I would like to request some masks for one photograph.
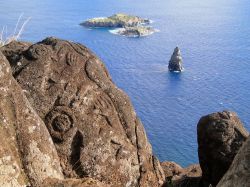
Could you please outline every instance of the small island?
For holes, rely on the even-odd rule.
[[[95,28],[111,28],[116,29],[111,31],[111,33],[117,34],[130,37],[137,37],[146,36],[152,34],[156,31],[153,27],[149,26],[150,22],[151,23],[149,19],[147,19],[136,16],[119,13],[120,14],[115,14],[109,17],[104,17],[94,18],[87,20],[80,24],[81,25],[86,27]]]
[[[182,63],[183,63],[180,50],[179,47],[176,47],[174,50],[174,51],[169,62],[168,68],[170,72],[180,72],[184,70]]]
[[[118,29],[113,32],[116,34],[117,34],[130,37],[137,37],[146,36],[154,33],[155,31],[156,30],[149,26],[136,26],[134,27],[127,27]]]

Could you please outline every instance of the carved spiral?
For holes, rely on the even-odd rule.
[[[73,113],[72,112],[68,107],[62,106],[58,106],[48,113],[45,119],[45,122],[48,129],[53,139],[53,140],[61,142],[62,141],[64,141],[64,134],[74,127],[75,122],[76,120]]]
[[[45,57],[48,55],[48,48],[44,45],[33,45],[29,48],[28,52],[28,56],[33,59],[37,59],[42,56]]]

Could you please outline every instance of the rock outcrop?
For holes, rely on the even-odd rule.
[[[40,124],[45,124],[49,132],[50,136],[48,134],[44,135],[47,130],[37,131],[35,127],[25,128],[36,132],[35,140],[39,143],[33,142],[33,137],[27,137],[27,141],[31,141],[36,154],[40,150],[35,148],[47,146],[41,150],[50,150],[52,155],[59,156],[60,163],[54,163],[45,171],[58,172],[57,178],[82,178],[87,176],[115,187],[124,186],[131,186],[154,187],[161,186],[164,180],[164,174],[157,158],[153,156],[151,146],[148,141],[143,127],[136,115],[128,96],[114,85],[103,63],[85,47],[79,44],[69,42],[53,38],[48,38],[40,42],[32,45],[26,49],[23,48],[17,58],[14,58],[11,67],[15,78],[22,88],[33,108],[32,111],[37,113],[40,118]],[[40,164],[51,164],[46,161],[53,161],[58,159],[50,159],[46,155],[40,157],[45,160]],[[54,166],[61,164],[62,171],[52,170]],[[34,156],[28,156],[29,159],[35,159]],[[8,58],[12,59],[11,52]],[[40,174],[41,177],[46,174]]]
[[[165,181],[164,187],[198,187],[200,183],[201,175],[202,173],[199,164],[190,165],[189,167],[185,168],[183,168],[179,165],[174,162],[170,162],[166,161],[167,162],[162,162],[161,165],[165,174],[166,180]]]
[[[34,186],[40,186],[46,178],[50,177],[58,179],[64,179],[63,175],[60,169],[60,164],[55,147],[43,122],[33,109],[24,95],[22,90],[12,76],[10,67],[5,57],[0,52],[0,95],[1,99],[0,106],[0,117],[1,123],[0,130],[2,142],[0,149],[0,160],[1,164],[0,168],[1,178],[0,180],[1,186],[22,186],[27,185],[30,183]]]
[[[231,165],[231,166],[227,172],[223,177],[217,186],[218,187],[249,187],[250,185],[250,138],[249,136],[246,142],[245,142],[241,148],[238,153],[235,157],[233,162]]]
[[[133,27],[138,26],[144,24],[149,24],[151,20],[147,19],[141,18],[137,16],[127,15],[128,14],[118,13],[120,14],[115,14],[109,17],[94,18],[84,21],[81,25],[89,27],[116,27],[114,28],[121,27]]]
[[[121,14],[116,14],[109,17],[93,18],[83,22],[83,23],[79,24],[86,27],[97,28],[116,28],[110,32],[113,33],[125,36],[132,37],[136,37],[147,36],[156,32],[156,30],[148,25],[150,24],[150,20],[148,19],[141,18],[137,16],[135,16],[119,13]]]
[[[156,30],[149,26],[138,26],[136,27],[127,27],[120,29],[118,29],[116,33],[120,35],[131,37],[138,37],[147,36],[154,33],[155,31]]]
[[[161,162],[161,165],[164,172],[166,178],[172,178],[170,179],[177,177],[175,176],[179,176],[182,172],[183,174],[183,168],[181,166],[174,162],[168,161],[164,161],[166,162]]]
[[[182,60],[180,49],[177,46],[174,50],[174,51],[169,62],[169,63],[168,67],[169,71],[174,72],[180,72],[184,70],[182,63],[183,63]]]
[[[225,111],[208,115],[201,118],[198,124],[198,149],[200,165],[202,170],[202,180],[204,186],[209,186],[210,183],[215,187],[226,172],[230,166],[235,156],[244,142],[248,138],[248,133],[243,126],[236,114],[232,112]]]
[[[5,56],[9,62],[12,68],[13,67],[20,65],[16,63],[21,59],[21,56],[22,52],[28,49],[32,44],[32,43],[16,41],[15,40],[10,43],[0,48],[0,50]]]
[[[38,187],[49,186],[53,187],[59,184],[69,184],[65,186],[86,187],[104,187],[108,186],[101,183],[100,182],[90,178],[78,179],[69,179],[65,180],[55,146],[49,133],[44,123],[34,110],[25,96],[24,92],[13,77],[12,78],[11,68],[5,56],[0,51],[0,133],[0,139],[1,143],[0,148],[0,186],[9,187],[29,186]]]
[[[34,44],[22,42],[13,42],[0,48],[0,142],[0,186],[28,186],[41,187],[45,186],[94,187],[161,187],[207,187],[211,184],[212,186],[225,187],[237,186],[246,187],[250,186],[250,136],[235,113],[226,111],[215,113],[202,117],[198,124],[198,148],[200,164],[184,168],[173,162],[164,162],[160,164],[157,158],[152,153],[152,148],[148,141],[143,127],[135,112],[127,95],[114,85],[103,63],[90,51],[82,45],[54,38],[47,38],[41,42]],[[172,58],[172,62],[181,61],[179,49],[176,48]]]

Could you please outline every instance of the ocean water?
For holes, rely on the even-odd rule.
[[[113,0],[74,0],[70,1],[62,0],[31,0],[0,0],[0,27],[7,26],[9,33],[14,30],[15,24],[20,14],[24,12],[24,17],[33,17],[25,29],[22,39],[34,42],[39,41],[48,36],[54,36],[82,43],[91,49],[100,57],[107,67],[115,83],[129,95],[139,116],[144,124],[149,140],[153,147],[154,152],[161,161],[168,160],[176,161],[183,166],[198,162],[196,126],[200,117],[209,113],[226,109],[236,111],[248,130],[250,130],[250,39],[250,2],[246,0],[178,0],[125,0],[121,1]],[[118,12],[129,13],[152,19],[154,21],[153,26],[161,31],[148,37],[136,38],[128,38],[112,34],[106,29],[91,30],[82,27],[78,24],[87,18],[108,16]],[[181,74],[171,73],[167,70],[168,61],[174,49],[178,44],[183,54],[185,71]]]

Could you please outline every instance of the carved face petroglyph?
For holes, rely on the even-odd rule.
[[[25,52],[25,57],[21,63],[28,65],[17,74],[17,79],[28,92],[27,96],[40,116],[44,121],[53,140],[59,156],[64,175],[68,177],[74,177],[93,176],[101,180],[108,181],[112,181],[116,180],[117,184],[136,183],[139,176],[139,166],[138,162],[137,148],[129,138],[123,126],[125,123],[119,114],[120,112],[111,96],[100,86],[101,82],[95,77],[99,74],[95,68],[101,64],[97,58],[83,46],[64,41],[55,41],[51,38],[40,43],[33,45]],[[113,85],[105,69],[102,69],[100,73],[108,82],[102,85]]]

